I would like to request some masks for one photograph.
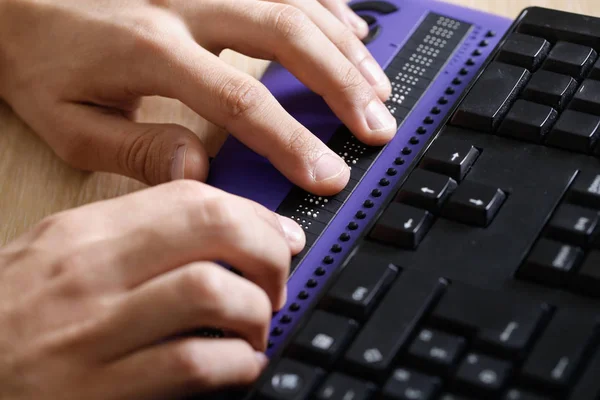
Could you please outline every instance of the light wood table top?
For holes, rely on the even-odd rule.
[[[86,173],[72,169],[64,164],[4,103],[0,103],[0,244],[4,244],[29,229],[44,217],[53,213],[87,203],[114,197],[144,188],[139,182],[116,175],[101,173]],[[211,155],[215,154],[225,138],[225,133],[195,114],[178,102],[159,98],[151,98],[144,102],[140,118],[146,121],[179,123],[195,131],[204,142]],[[447,0],[454,3],[491,12],[512,18],[516,17],[523,8],[534,5],[599,16],[598,0]],[[260,77],[266,66],[265,62],[250,59],[232,52],[226,52],[221,56],[230,63],[256,77]]]

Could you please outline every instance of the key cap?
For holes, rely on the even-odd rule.
[[[582,371],[569,398],[573,400],[598,400],[600,397],[600,351],[597,349],[593,357],[589,362],[584,371]]]
[[[542,66],[543,69],[571,76],[577,79],[579,79],[589,71],[596,60],[597,55],[595,51],[589,47],[566,42],[560,40],[552,49]]]
[[[398,272],[398,268],[391,264],[375,263],[366,255],[362,256],[359,252],[348,263],[322,301],[321,306],[330,312],[363,321],[370,313],[381,297],[388,289]]]
[[[413,363],[421,369],[430,371],[437,375],[446,375],[455,365],[462,354],[466,346],[466,342],[464,338],[429,329],[423,329],[416,337],[414,341],[410,346],[408,351],[408,355]]]
[[[520,389],[509,389],[503,398],[503,400],[550,400],[550,398],[544,397],[540,395],[529,392],[524,391]]]
[[[465,181],[458,187],[450,197],[442,213],[444,217],[464,223],[482,227],[487,227],[496,215],[506,198],[506,194],[502,190],[485,185],[469,181]]]
[[[304,361],[324,367],[330,367],[337,359],[344,350],[349,341],[358,329],[358,323],[354,320],[328,313],[321,310],[317,310],[312,314],[307,322],[291,344],[289,356]]]
[[[381,25],[375,25],[369,29],[367,36],[362,39],[363,44],[367,45],[374,41],[376,39],[377,39],[380,34],[382,30],[382,29]]]
[[[589,296],[600,297],[600,251],[594,250],[589,253],[583,263],[582,266],[574,277],[571,286],[572,290],[577,293],[581,293]]]
[[[430,376],[419,373],[403,368],[397,368],[393,373],[386,383],[382,391],[382,398],[389,400],[433,400],[440,389],[441,383],[440,379],[435,377]]]
[[[597,337],[597,322],[588,318],[582,318],[573,310],[562,308],[557,311],[533,348],[522,368],[523,378],[532,384],[537,384],[540,389],[551,392],[564,390],[569,386],[574,378],[580,364],[584,359],[590,346]]]
[[[597,173],[589,170],[587,171],[581,171],[577,176],[574,182],[570,188],[567,197],[569,202],[591,208],[600,209],[600,171]]]
[[[462,181],[479,156],[480,151],[470,144],[454,140],[442,136],[434,141],[429,150],[425,154],[421,166],[425,169],[448,176],[458,182]]]
[[[527,82],[531,75],[529,71],[523,68],[494,61],[488,66],[462,102],[452,119],[452,124],[466,128],[488,132],[494,132]]]
[[[380,1],[365,1],[353,3],[351,6],[352,10],[356,12],[361,11],[374,11],[383,14],[389,14],[398,11],[397,6],[392,3],[387,1],[383,1],[379,0]]]
[[[558,208],[547,226],[546,235],[547,236],[558,241],[569,243],[581,247],[586,247],[595,236],[597,231],[600,216],[599,212],[578,206],[567,204],[563,204]]]
[[[453,282],[431,314],[431,322],[442,329],[455,332],[468,337],[474,337],[476,346],[491,354],[518,359],[522,357],[531,344],[535,334],[547,317],[549,310],[545,304],[534,303],[526,299],[499,291],[486,290],[457,282]]]
[[[371,238],[380,242],[394,245],[398,247],[409,249],[415,249],[422,240],[434,222],[433,215],[427,211],[423,210],[404,204],[392,202],[381,216],[370,234]]]
[[[392,286],[388,293],[374,312],[370,320],[360,332],[345,356],[345,367],[362,376],[370,376],[376,378],[381,378],[381,373],[389,368],[399,350],[404,347],[411,334],[427,309],[438,297],[446,285],[445,281],[426,277],[413,270],[405,270]]]
[[[506,40],[499,53],[496,59],[497,61],[522,67],[532,71],[537,69],[548,54],[551,46],[549,42],[544,39],[528,35],[517,33],[512,33]]]
[[[600,121],[600,117],[571,110],[567,110],[562,113],[554,127],[548,135],[546,143],[552,146],[583,153],[587,153],[591,151],[597,140],[599,131]]]
[[[580,248],[547,239],[540,239],[535,245],[524,263],[518,271],[518,277],[522,279],[529,280],[553,286],[562,286],[566,284],[573,272],[579,264],[583,256],[583,252]]]
[[[591,79],[600,80],[600,59],[598,59],[592,68],[588,77]]]
[[[557,111],[551,107],[522,100],[517,100],[500,126],[498,132],[502,135],[536,143],[540,143],[549,131],[558,115]]]
[[[576,93],[569,107],[574,110],[595,115],[600,116],[600,81],[586,79],[582,84]]]
[[[340,373],[334,372],[328,377],[320,388],[315,396],[317,400],[369,400],[371,397],[375,389],[374,385],[364,381],[355,379]]]
[[[523,92],[523,98],[530,101],[549,106],[557,110],[562,110],[571,99],[575,93],[578,85],[576,80],[569,76],[560,74],[554,72],[543,70],[538,70],[532,77]]]
[[[453,394],[449,393],[445,393],[441,395],[440,400],[470,400],[468,398]]]
[[[435,214],[439,212],[447,198],[457,188],[457,183],[455,180],[440,174],[420,169],[415,169],[400,190],[396,198],[396,201],[419,208],[423,208]]]
[[[537,7],[529,8],[527,13],[516,28],[517,32],[524,33],[545,38],[552,43],[562,40],[592,47],[597,49],[600,44],[600,22],[598,19],[572,13],[568,13],[556,10]]]
[[[284,358],[279,361],[273,369],[268,372],[267,376],[258,393],[258,398],[266,400],[299,400],[307,398],[317,385],[323,374],[323,370],[299,362]]]
[[[484,398],[497,394],[503,389],[512,370],[512,365],[508,362],[498,360],[490,357],[475,353],[470,353],[465,359],[460,366],[457,373],[456,380],[457,385],[470,393],[477,394]]]

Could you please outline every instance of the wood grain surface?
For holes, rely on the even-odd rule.
[[[67,166],[14,114],[6,104],[0,102],[0,245],[4,244],[27,230],[47,215],[88,203],[114,197],[144,188],[139,182],[113,174],[80,172]],[[214,155],[227,135],[176,101],[159,98],[148,98],[143,104],[139,119],[146,121],[179,123],[191,129],[202,139],[210,153]],[[599,16],[598,0],[447,0],[454,3],[514,18],[526,7],[534,5]],[[263,61],[251,59],[226,50],[221,56],[224,60],[256,77],[260,76],[267,64]]]

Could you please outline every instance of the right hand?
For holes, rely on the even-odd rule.
[[[0,399],[21,400],[47,399],[60,400],[102,400],[171,399],[233,386],[252,384],[267,363],[264,354],[272,313],[284,304],[291,255],[300,251],[306,242],[301,228],[291,220],[279,216],[257,204],[197,182],[180,180],[118,198],[59,213],[44,220],[31,231],[0,250]],[[233,333],[232,337],[216,339],[194,337],[188,333],[203,327],[218,327]],[[243,273],[243,278],[214,263],[218,260],[228,263]]]

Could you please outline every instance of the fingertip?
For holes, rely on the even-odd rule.
[[[171,166],[171,180],[187,179],[205,182],[208,176],[208,158],[204,150],[188,144],[181,145],[176,148]]]
[[[297,254],[304,248],[306,241],[306,237],[304,232],[298,223],[289,218],[277,214],[281,226],[285,235],[291,250],[293,254]]]
[[[367,36],[369,32],[369,28],[367,22],[358,15],[348,7],[346,13],[346,19],[347,23],[352,30],[358,38],[363,39]]]

